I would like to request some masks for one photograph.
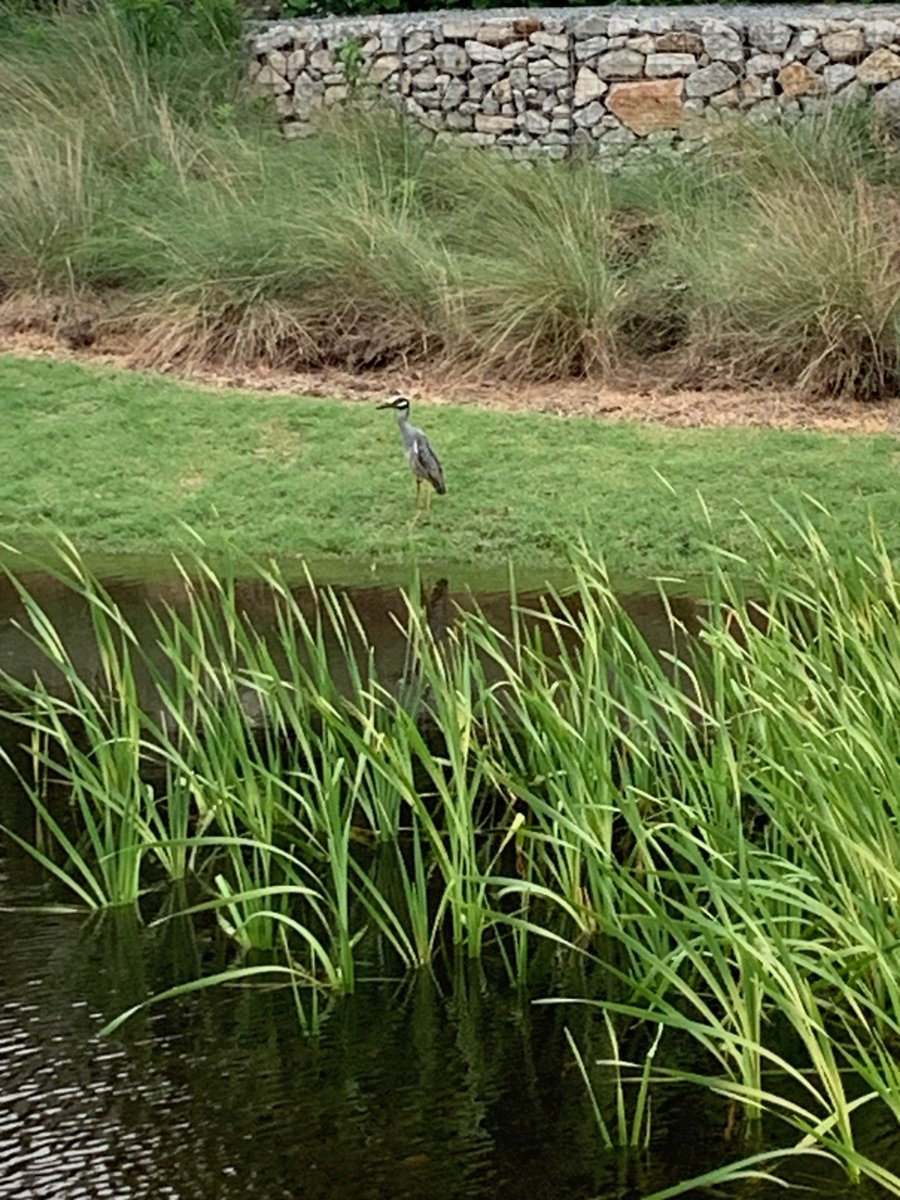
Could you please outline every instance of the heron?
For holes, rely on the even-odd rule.
[[[420,504],[422,483],[431,484],[437,493],[443,495],[447,491],[441,464],[423,431],[409,422],[410,400],[403,395],[395,395],[378,405],[379,409],[394,409],[403,444],[406,457],[416,481],[416,507]],[[426,507],[430,509],[431,493],[426,490]]]

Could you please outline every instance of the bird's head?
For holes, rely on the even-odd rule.
[[[410,409],[410,402],[408,398],[400,394],[396,394],[376,406],[380,409],[392,409],[402,416],[408,416]]]

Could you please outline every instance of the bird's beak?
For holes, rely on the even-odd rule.
[[[375,406],[379,409],[385,409],[394,407],[394,402],[389,400],[380,403]]]

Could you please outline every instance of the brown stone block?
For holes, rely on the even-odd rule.
[[[642,136],[655,131],[677,127],[681,120],[683,105],[683,80],[676,78],[615,83],[611,87],[606,103],[608,108],[624,125],[635,133]]]
[[[857,76],[862,83],[870,85],[886,84],[900,78],[900,56],[884,47],[877,49],[862,62],[857,69]]]
[[[672,31],[659,36],[656,41],[656,51],[660,53],[683,53],[698,56],[703,52],[703,40],[698,34],[686,31]]]
[[[806,95],[818,95],[824,93],[824,80],[807,66],[798,62],[793,62],[781,70],[778,74],[777,79],[785,95],[790,98]]]

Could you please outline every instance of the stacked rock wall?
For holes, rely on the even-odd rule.
[[[645,147],[695,143],[709,137],[722,122],[740,117],[791,120],[834,103],[871,98],[887,122],[900,123],[900,4],[831,6],[627,8],[483,11],[268,23],[248,31],[250,84],[259,93],[272,96],[290,137],[314,133],[317,114],[334,105],[379,94],[392,98],[441,142],[503,147],[516,157],[563,157],[586,146],[610,158]]]

